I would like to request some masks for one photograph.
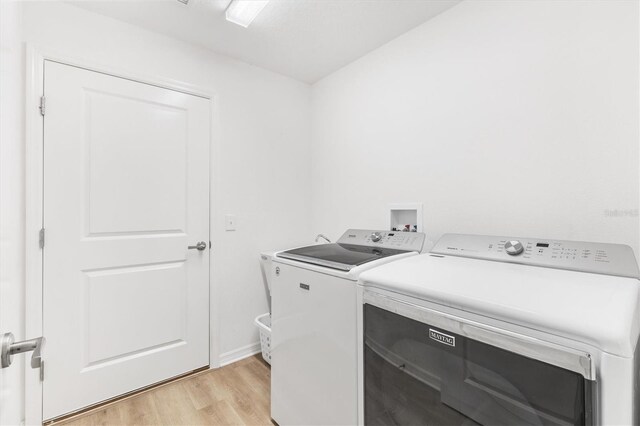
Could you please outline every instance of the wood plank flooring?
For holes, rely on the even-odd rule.
[[[270,369],[259,354],[216,370],[210,370],[172,382],[82,414],[54,424],[69,426],[164,425],[272,425],[270,417]]]

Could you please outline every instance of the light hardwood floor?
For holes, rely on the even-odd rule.
[[[94,426],[101,425],[272,425],[270,418],[270,370],[259,354],[216,370],[209,370],[146,391],[55,424],[60,425]]]

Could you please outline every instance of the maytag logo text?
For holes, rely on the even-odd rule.
[[[429,336],[430,338],[439,342],[450,346],[455,347],[455,337],[453,336],[448,335],[441,332],[433,329],[429,329]]]

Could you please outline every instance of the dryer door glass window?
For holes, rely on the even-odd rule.
[[[367,304],[364,308],[365,425],[577,425],[592,424],[592,396],[593,383],[577,373],[529,358],[428,325]]]

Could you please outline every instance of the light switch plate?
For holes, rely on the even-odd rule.
[[[226,216],[225,214],[225,230],[228,231],[235,231],[236,229],[236,223],[237,219],[236,215],[227,214]]]

